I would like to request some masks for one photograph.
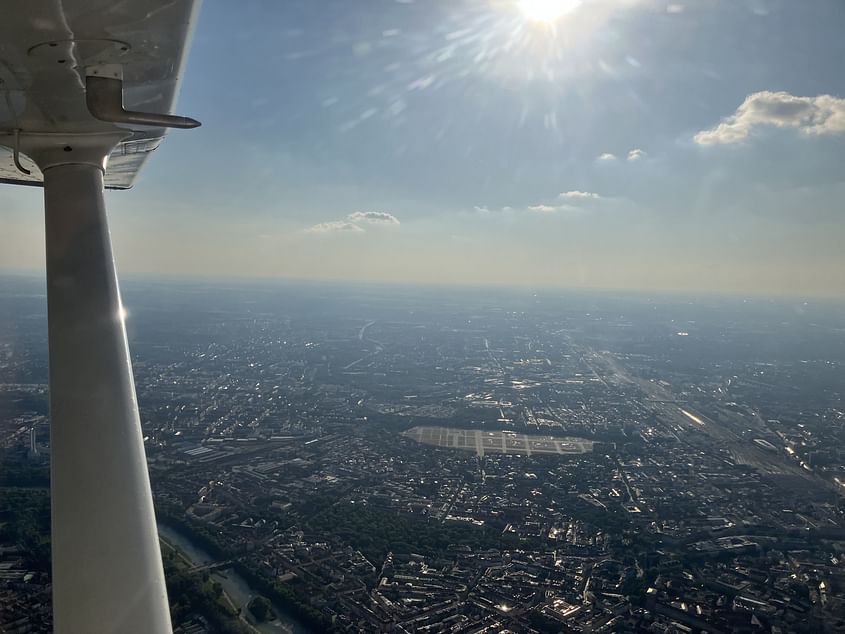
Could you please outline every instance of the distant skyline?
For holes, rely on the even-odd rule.
[[[149,161],[133,191],[106,194],[120,274],[280,278],[636,290],[845,296],[845,73],[844,4],[838,0],[797,3],[784,0],[490,0],[329,2],[251,0],[203,4],[176,111],[202,120],[199,130],[173,132]],[[44,269],[42,190],[1,185],[0,196],[0,272]]]

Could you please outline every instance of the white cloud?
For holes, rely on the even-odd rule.
[[[638,148],[636,148],[629,151],[627,157],[627,161],[631,162],[640,160],[646,157],[646,152]]]
[[[574,199],[596,199],[600,198],[599,194],[591,192],[572,190],[574,191],[563,192],[559,194],[559,198]]]
[[[526,214],[524,213],[545,214],[573,213],[578,214],[588,212],[591,205],[583,205],[573,204],[582,201],[602,198],[597,194],[586,192],[574,191],[561,193],[559,197],[567,202],[542,202],[532,205],[521,205],[516,207],[506,206],[499,208],[491,208],[487,206],[473,206],[473,212],[480,215],[485,216],[504,214]]]
[[[725,118],[715,127],[698,132],[694,137],[694,141],[701,145],[710,145],[738,143],[748,138],[754,128],[758,126],[770,126],[796,129],[808,136],[815,136],[845,132],[845,99],[839,98],[829,95],[821,95],[814,97],[803,97],[784,92],[762,91],[749,95],[733,114]]]
[[[384,212],[371,212],[355,212],[348,215],[347,220],[353,223],[363,223],[384,224],[399,225],[400,223],[397,217],[392,214]]]
[[[344,221],[331,221],[316,224],[305,230],[308,233],[315,234],[338,233],[363,233],[364,229],[353,223]]]
[[[562,207],[554,206],[543,204],[537,204],[539,205],[528,206],[528,211],[539,213],[554,213],[564,208]]]
[[[400,225],[399,219],[392,214],[384,212],[353,212],[347,216],[346,220],[329,221],[316,224],[306,229],[306,233],[316,234],[337,233],[364,233],[365,229],[360,225],[364,224],[385,225]]]
[[[598,162],[599,161],[613,161],[617,158],[614,154],[610,153],[603,153],[597,157]]]
[[[557,205],[538,204],[525,208],[530,212],[543,214],[572,213],[582,213],[587,211],[583,208],[567,204]]]

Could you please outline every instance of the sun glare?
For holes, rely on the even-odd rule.
[[[522,12],[525,17],[532,21],[550,24],[574,10],[581,4],[581,0],[519,0],[519,5]]]

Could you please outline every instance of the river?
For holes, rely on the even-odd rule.
[[[309,630],[292,616],[288,614],[278,604],[273,603],[272,607],[277,618],[273,621],[257,624],[252,618],[247,608],[249,601],[254,597],[258,595],[245,579],[232,569],[226,569],[221,571],[216,571],[211,575],[213,579],[221,584],[225,593],[236,607],[242,608],[242,614],[246,617],[253,628],[262,634],[308,634]],[[215,558],[192,542],[185,536],[170,526],[163,524],[158,524],[159,536],[170,545],[178,549],[195,565],[202,565],[214,562]]]

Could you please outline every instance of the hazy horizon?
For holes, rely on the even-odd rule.
[[[483,293],[496,292],[507,294],[543,294],[553,298],[562,298],[568,295],[594,295],[603,299],[621,297],[631,297],[639,299],[663,299],[671,301],[705,300],[709,299],[730,301],[781,302],[789,303],[810,301],[837,307],[845,307],[845,297],[836,295],[713,290],[597,287],[508,285],[494,282],[486,283],[419,281],[396,281],[363,279],[224,276],[218,275],[182,275],[167,273],[118,273],[121,285],[147,284],[165,287],[183,285],[214,288],[231,288],[254,287],[265,290],[274,288],[303,287],[311,289],[324,288],[337,288],[347,290],[363,289],[453,293],[462,291]],[[45,272],[32,269],[24,270],[6,269],[0,271],[0,281],[11,279],[20,279],[44,285],[44,292],[46,297]]]

